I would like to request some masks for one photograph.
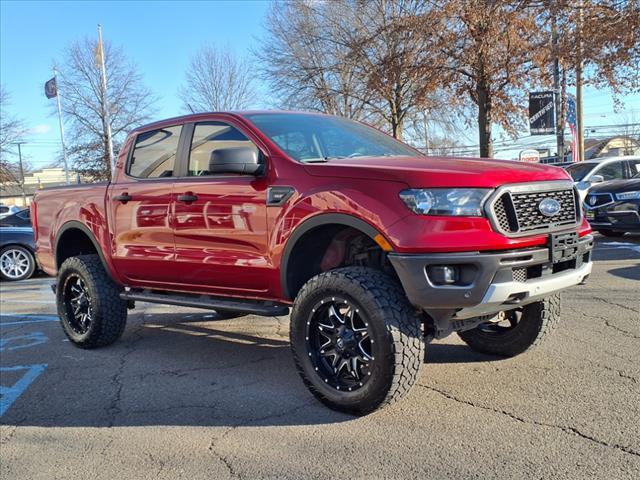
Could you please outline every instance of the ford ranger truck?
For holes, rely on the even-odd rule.
[[[39,263],[47,273],[58,276],[54,291],[63,330],[74,345],[86,349],[109,345],[123,335],[128,309],[142,301],[216,310],[220,318],[248,315],[290,316],[290,341],[296,367],[312,394],[333,409],[361,415],[398,400],[412,388],[423,364],[425,343],[455,333],[473,350],[499,356],[516,356],[540,344],[559,323],[561,290],[583,283],[590,274],[593,239],[571,180],[562,169],[543,165],[479,159],[429,157],[375,129],[347,119],[318,114],[285,112],[200,113],[150,124],[132,131],[120,151],[110,182],[38,191],[32,208]]]

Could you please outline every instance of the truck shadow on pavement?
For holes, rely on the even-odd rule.
[[[41,361],[48,363],[47,369],[0,419],[2,425],[54,427],[188,426],[271,426],[323,424],[349,421],[355,418],[329,410],[313,398],[304,386],[294,367],[288,341],[288,319],[250,317],[224,321],[207,321],[205,315],[157,314],[132,314],[123,338],[112,346],[94,350],[81,350],[66,341],[58,323],[49,324],[50,345]],[[463,345],[433,344],[428,347],[428,363],[489,361],[497,358],[474,353]]]
[[[616,268],[607,271],[610,274],[619,277],[632,280],[640,280],[640,264],[631,266]]]

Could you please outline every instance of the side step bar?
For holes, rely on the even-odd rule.
[[[289,314],[289,307],[285,305],[272,302],[250,301],[244,301],[233,299],[220,298],[204,295],[194,295],[171,293],[161,293],[148,290],[136,291],[129,290],[121,293],[120,297],[125,300],[130,301],[137,301],[191,307],[212,310],[219,310],[239,312],[263,316],[284,316]]]

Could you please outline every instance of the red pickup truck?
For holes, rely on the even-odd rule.
[[[591,271],[592,233],[582,214],[579,197],[568,175],[560,168],[504,161],[428,157],[376,130],[353,121],[326,115],[286,112],[200,113],[158,122],[133,130],[122,148],[110,183],[38,191],[32,210],[40,266],[57,279],[55,291],[59,316],[66,335],[82,349],[103,346],[118,340],[125,327],[127,312],[138,301],[213,309],[222,317],[247,315],[281,316],[291,312],[291,345],[297,369],[313,395],[332,408],[361,415],[401,398],[417,380],[428,341],[456,333],[476,351],[503,356],[517,355],[540,343],[558,323],[561,290],[585,282]]]

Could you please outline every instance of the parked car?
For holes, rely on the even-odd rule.
[[[0,227],[22,227],[31,228],[30,209],[26,208],[28,209],[24,209],[0,219]]]
[[[622,157],[615,157],[595,159],[572,164],[566,167],[567,172],[570,174],[576,185],[580,194],[581,201],[585,200],[587,193],[592,186],[598,183],[605,181],[629,179],[640,171],[640,157],[636,156],[624,156]]]
[[[162,121],[133,130],[123,145],[109,184],[67,187],[37,191],[32,209],[38,254],[43,270],[57,277],[55,295],[63,329],[73,344],[86,349],[114,343],[124,331],[128,309],[140,301],[213,309],[227,316],[250,314],[269,316],[286,315],[292,305],[290,339],[297,370],[312,393],[331,408],[362,415],[404,397],[419,377],[426,342],[456,332],[473,350],[513,357],[539,344],[559,322],[561,290],[583,283],[591,273],[593,239],[569,175],[559,168],[520,162],[429,157],[379,131],[350,120],[327,115],[287,112],[201,113]]]
[[[37,267],[35,252],[35,246],[33,228],[26,228],[6,227],[0,229],[0,276],[3,280],[16,281],[30,278],[33,274]]]
[[[15,213],[20,210],[20,208],[15,206],[8,206],[1,204],[0,205],[0,219],[2,219]]]
[[[593,229],[606,236],[614,237],[623,235],[628,232],[640,232],[640,172],[629,180],[619,180],[607,182],[595,186],[589,191],[584,205],[587,218]]]

